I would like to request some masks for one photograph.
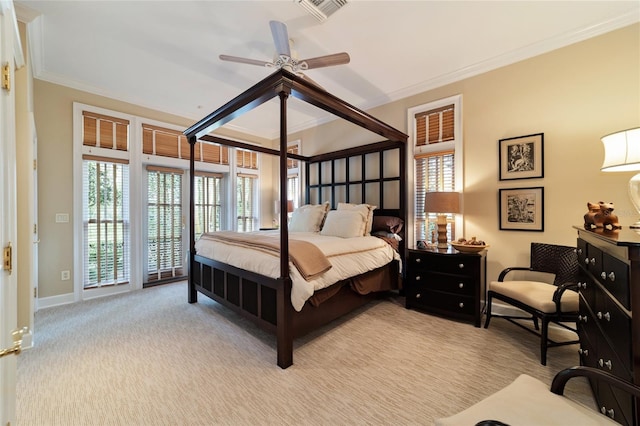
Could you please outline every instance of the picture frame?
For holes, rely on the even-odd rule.
[[[544,187],[539,187],[515,188],[499,189],[499,230],[529,231],[544,232]]]
[[[499,140],[499,181],[521,179],[542,178],[544,175],[544,133],[537,133],[528,135],[502,139]]]

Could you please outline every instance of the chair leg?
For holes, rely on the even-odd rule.
[[[532,318],[535,330],[539,330],[539,327],[538,318],[534,316]]]
[[[486,311],[486,317],[484,327],[485,329],[488,328],[491,317],[492,297],[491,291],[490,293],[489,291],[488,295]]]
[[[544,316],[541,320],[542,324],[541,337],[541,347],[540,345],[541,353],[541,364],[546,366],[547,353],[548,343],[548,328],[549,322]]]

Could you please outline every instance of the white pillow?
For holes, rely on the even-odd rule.
[[[364,235],[364,231],[366,224],[366,217],[361,211],[353,210],[333,210],[328,212],[325,222],[320,233],[321,235],[330,236],[334,236],[344,238],[360,237]]]
[[[373,223],[373,212],[377,206],[373,206],[368,204],[358,204],[344,203],[340,202],[338,205],[337,210],[353,210],[362,212],[365,216],[366,220],[365,229],[362,235],[370,235]]]
[[[329,207],[328,203],[317,205],[305,205],[298,208],[293,212],[289,225],[288,230],[294,232],[316,232],[320,231],[323,222],[327,211]]]

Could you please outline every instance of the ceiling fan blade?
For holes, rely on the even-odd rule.
[[[298,62],[301,64],[306,63],[306,67],[301,69],[311,69],[332,66],[346,64],[350,62],[350,56],[345,52],[340,53],[328,55],[313,58],[305,59]]]
[[[285,24],[281,22],[277,21],[270,21],[270,25],[273,39],[276,49],[278,55],[285,55],[291,58],[291,53],[290,49],[289,38],[287,28]]]
[[[246,58],[227,55],[219,55],[219,59],[226,61],[248,64],[253,65],[263,66],[264,67],[273,66],[272,62],[250,59]]]

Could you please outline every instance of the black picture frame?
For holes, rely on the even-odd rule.
[[[544,187],[538,187],[499,189],[499,230],[544,232]]]
[[[522,179],[540,178],[544,177],[544,133],[537,133],[528,135],[502,139],[499,140],[499,181],[509,180]]]

